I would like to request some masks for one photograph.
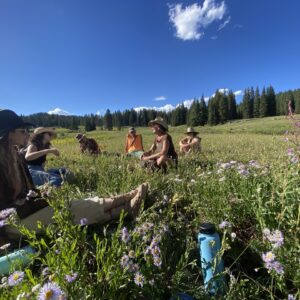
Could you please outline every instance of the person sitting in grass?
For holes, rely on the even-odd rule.
[[[37,190],[33,191],[35,187],[27,167],[17,150],[16,146],[23,145],[28,136],[28,132],[27,128],[33,124],[26,123],[14,112],[8,109],[0,110],[0,211],[0,246],[9,241],[18,239],[20,235],[17,229],[13,226],[6,224],[5,215],[14,208],[20,219],[20,223],[29,229],[38,231],[37,220],[46,225],[52,222],[53,210],[48,204],[46,200],[39,197],[33,197],[38,195]],[[74,223],[79,224],[83,218],[86,224],[103,224],[112,220],[118,219],[122,211],[125,211],[130,217],[135,218],[139,211],[141,204],[147,193],[148,185],[145,182],[127,194],[107,198],[97,197],[71,201],[70,209],[74,219]]]
[[[85,153],[93,155],[97,155],[101,154],[101,151],[99,146],[95,139],[91,138],[87,138],[86,135],[82,134],[78,134],[77,133],[76,138],[78,141],[80,146],[80,150],[82,154]]]
[[[55,135],[55,128],[40,127],[35,129],[32,135],[29,140],[29,144],[26,151],[25,158],[28,165],[28,168],[33,180],[34,184],[38,186],[48,183],[51,185],[58,187],[62,184],[63,180],[62,176],[69,172],[64,168],[53,168],[46,171],[45,168],[46,159],[48,154],[52,154],[56,156],[60,155],[59,149],[51,147],[51,141]]]
[[[140,158],[143,154],[144,152],[142,136],[140,134],[136,134],[136,129],[133,127],[131,127],[128,132],[127,137],[126,135],[125,150],[125,154],[126,152],[127,156],[138,157]]]
[[[194,152],[200,152],[201,150],[201,146],[200,141],[201,143],[201,138],[198,137],[198,132],[193,129],[195,128],[192,127],[188,127],[186,133],[186,137],[182,139],[179,143],[180,148],[180,152],[181,154],[185,154]]]
[[[166,122],[161,118],[157,118],[149,122],[149,125],[152,129],[152,131],[155,135],[155,139],[149,151],[144,153],[141,158],[142,161],[150,163],[151,167],[154,166],[154,168],[162,169],[164,173],[169,165],[175,165],[177,168],[178,158],[172,139],[172,138],[168,133],[168,126]]]

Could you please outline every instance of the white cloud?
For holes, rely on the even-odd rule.
[[[55,108],[54,110],[50,111],[48,111],[48,114],[53,115],[70,115],[72,114],[68,112],[59,108]]]
[[[234,92],[235,97],[236,96],[239,96],[243,95],[243,91],[242,90],[238,90]]]
[[[171,104],[166,104],[165,106],[159,107],[137,107],[133,109],[138,112],[144,109],[151,109],[159,111],[164,111],[168,112],[173,110],[174,109],[176,108]]]
[[[153,99],[156,101],[165,101],[167,98],[164,96],[159,96]]]
[[[230,21],[231,19],[230,15],[225,21],[225,22],[219,25],[218,30],[218,31],[222,30]]]
[[[203,5],[195,3],[189,6],[183,7],[181,3],[174,5],[174,4],[169,7],[169,19],[172,24],[176,30],[176,37],[183,40],[197,40],[201,38],[204,34],[204,28],[211,24],[213,22],[217,20],[221,20],[224,16],[226,11],[226,6],[224,0],[219,4],[215,3],[215,0],[204,0]]]
[[[210,38],[213,40],[215,40],[219,37],[217,36],[212,36]]]
[[[243,25],[241,24],[236,24],[232,27],[235,29],[242,29],[243,27]]]

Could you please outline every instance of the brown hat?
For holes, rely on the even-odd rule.
[[[186,133],[187,134],[192,133],[197,134],[200,132],[195,131],[193,127],[188,127]]]
[[[54,136],[56,133],[55,128],[51,127],[52,128],[48,127],[40,127],[36,128],[33,132],[34,135],[42,134],[44,133],[48,133],[52,136]]]
[[[158,117],[148,123],[148,126],[152,126],[156,124],[157,124],[161,126],[167,131],[168,131],[168,126],[167,124],[162,118]]]

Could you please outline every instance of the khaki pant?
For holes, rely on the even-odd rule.
[[[72,200],[70,210],[74,217],[74,221],[76,224],[80,224],[80,219],[85,218],[87,219],[87,224],[102,223],[109,221],[110,215],[104,212],[104,198],[95,197],[91,198],[87,198],[82,200]],[[29,229],[38,231],[37,225],[37,221],[40,221],[43,225],[47,225],[51,223],[53,215],[53,211],[52,207],[48,206],[44,208],[25,218],[20,221],[20,225],[25,225]],[[11,226],[6,226],[5,230],[9,238],[16,238],[20,236],[19,232],[15,227]]]

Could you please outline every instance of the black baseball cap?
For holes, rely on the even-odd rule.
[[[24,120],[11,110],[7,109],[0,109],[0,139],[2,139],[8,132],[18,128],[26,127],[35,126],[34,124],[28,122],[24,122]]]

